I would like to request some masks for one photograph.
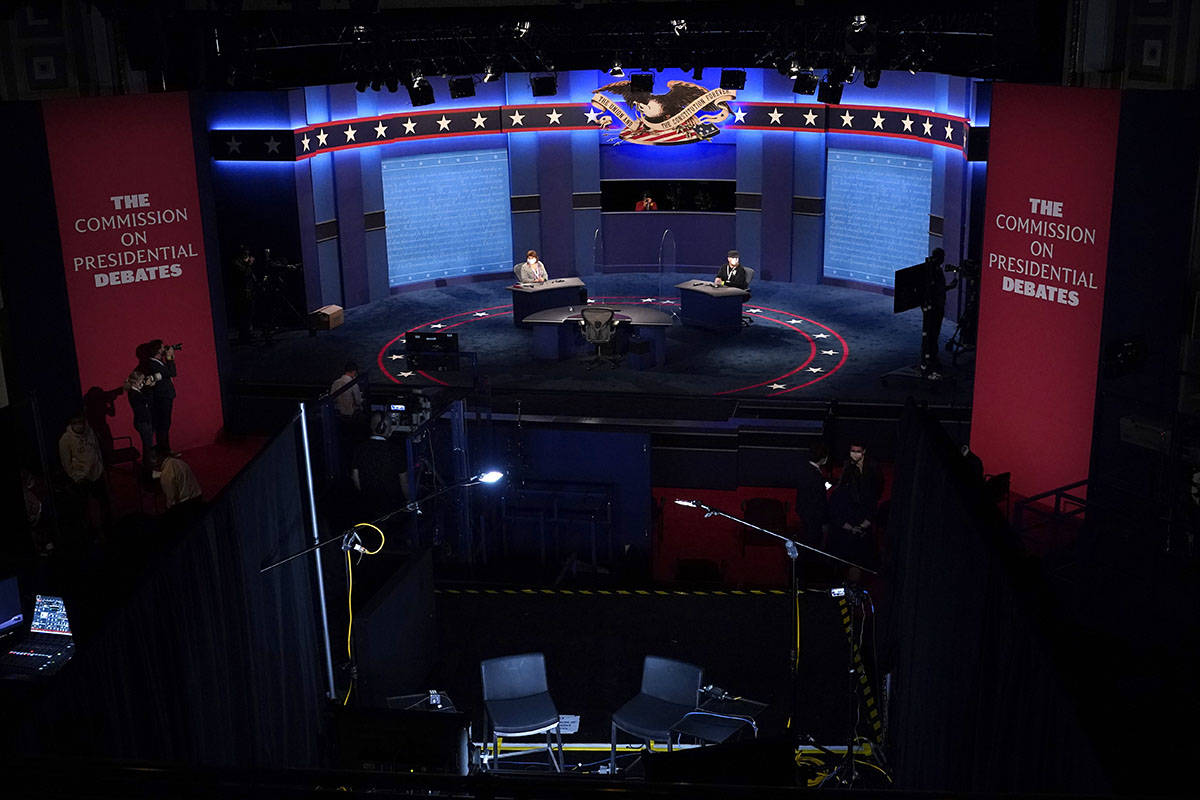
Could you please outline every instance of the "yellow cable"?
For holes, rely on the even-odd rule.
[[[353,563],[348,549],[345,553],[347,570],[348,588],[348,623],[346,644],[348,659],[353,662],[352,640],[353,618]],[[385,543],[385,536],[381,529],[371,523],[357,523],[353,528],[367,527],[376,531],[380,537],[380,545],[374,550],[366,550],[364,554],[371,555],[378,554],[382,549]],[[354,687],[355,679],[353,675],[342,705],[347,705]]]

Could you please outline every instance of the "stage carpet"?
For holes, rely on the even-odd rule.
[[[676,324],[668,330],[666,364],[660,368],[636,370],[627,365],[588,371],[580,359],[557,362],[536,361],[532,356],[533,332],[513,325],[506,279],[400,293],[346,312],[344,325],[311,338],[305,330],[279,334],[270,345],[261,341],[233,349],[233,379],[238,384],[329,385],[348,359],[369,370],[372,383],[416,387],[444,384],[482,388],[494,393],[534,391],[637,393],[678,396],[769,399],[783,401],[825,401],[902,402],[909,394],[938,405],[969,406],[971,397],[973,365],[971,353],[960,357],[956,368],[943,349],[946,380],[934,383],[898,377],[882,382],[884,373],[918,363],[920,340],[920,311],[893,314],[891,296],[837,286],[814,286],[761,282],[752,285],[753,298],[744,308],[755,323],[734,333],[718,334]],[[586,275],[589,298],[608,304],[646,304],[670,314],[679,310],[676,283],[708,276],[673,274]],[[476,374],[471,373],[470,357],[464,358],[461,372],[426,372],[407,368],[401,336],[408,330],[456,332],[462,353],[474,353]],[[954,332],[953,321],[943,327],[942,342]]]

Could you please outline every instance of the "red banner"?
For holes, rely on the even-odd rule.
[[[991,473],[1012,472],[1012,491],[1026,497],[1088,477],[1120,105],[1118,91],[1000,84],[993,91],[979,325],[971,445]]]
[[[135,346],[155,338],[186,345],[177,357],[178,372],[171,438],[172,448],[181,449],[214,442],[222,417],[188,98],[184,93],[50,101],[43,108],[71,315],[82,387],[118,388],[136,365]],[[140,448],[127,401],[119,399],[110,425],[115,435],[130,435]]]

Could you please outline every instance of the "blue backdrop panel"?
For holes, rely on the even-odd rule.
[[[390,286],[416,281],[510,270],[512,249],[507,155],[503,148],[385,158],[381,164],[387,224],[386,235]]]
[[[922,261],[928,255],[930,199],[933,168],[932,159],[875,152],[829,149],[827,160],[826,216],[824,276],[893,287],[895,270]]]

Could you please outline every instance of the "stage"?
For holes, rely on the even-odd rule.
[[[276,335],[273,342],[234,347],[232,381],[236,385],[329,385],[349,359],[369,373],[371,384],[418,388],[442,385],[472,387],[494,393],[544,392],[637,394],[738,399],[823,402],[829,400],[902,403],[909,394],[939,405],[970,406],[973,373],[972,354],[960,356],[957,368],[943,349],[944,380],[933,382],[895,377],[881,382],[886,372],[915,365],[919,357],[921,312],[892,313],[891,296],[841,286],[756,282],[743,311],[754,323],[737,331],[720,333],[684,326],[677,318],[666,334],[665,364],[638,370],[628,359],[618,367],[587,370],[582,358],[548,361],[534,359],[534,332],[512,324],[510,280],[498,275],[496,280],[409,291],[346,312],[344,325],[313,337],[300,329]],[[708,275],[660,273],[591,275],[584,278],[591,302],[615,306],[639,305],[678,315],[680,281],[707,279]],[[425,371],[406,362],[403,336],[408,330],[457,332],[462,355],[460,371]],[[943,324],[942,343],[955,332],[952,319]]]

